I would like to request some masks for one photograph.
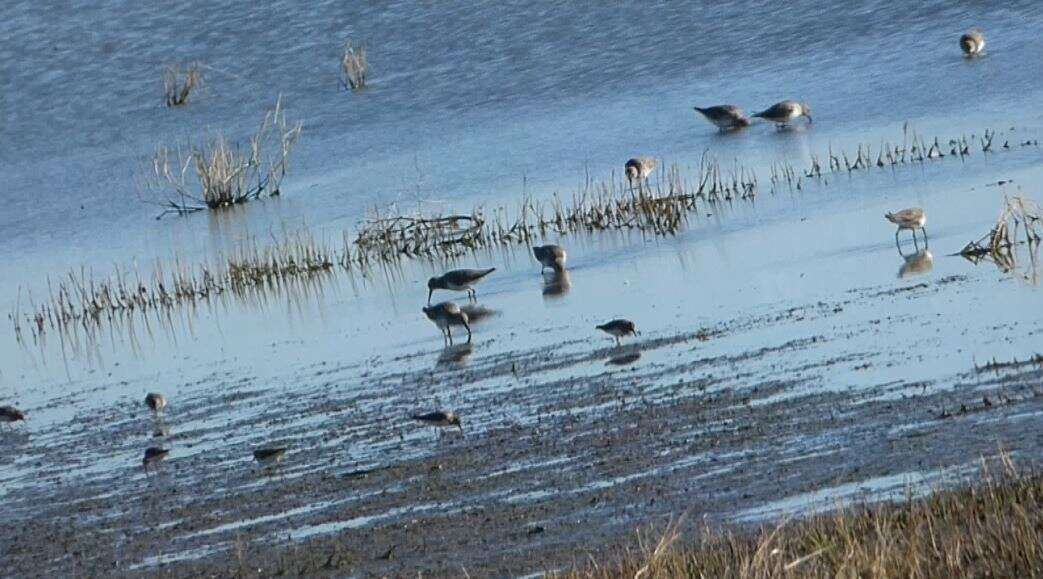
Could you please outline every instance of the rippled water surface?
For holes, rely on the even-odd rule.
[[[674,373],[656,373],[686,353],[670,341],[703,328],[728,327],[726,340],[708,342],[706,356],[734,356],[809,336],[823,337],[808,359],[844,361],[806,376],[795,358],[728,362],[741,386],[769,379],[777,364],[789,386],[761,402],[853,391],[872,399],[896,395],[883,386],[924,381],[944,390],[955,374],[990,360],[1024,359],[1038,352],[1043,295],[1030,274],[971,264],[952,254],[989,230],[1007,194],[1040,198],[1041,71],[1043,4],[928,1],[911,7],[882,1],[851,5],[799,0],[783,10],[774,2],[639,3],[605,6],[504,3],[183,2],[172,4],[9,2],[0,6],[0,112],[4,137],[0,142],[0,314],[30,311],[69,270],[108,274],[116,266],[147,275],[157,260],[197,263],[218,258],[240,243],[307,228],[322,242],[338,247],[371,208],[391,203],[433,211],[517,206],[522,198],[570,197],[585,178],[617,178],[627,157],[649,154],[693,172],[707,149],[727,164],[734,158],[756,173],[760,184],[756,198],[700,207],[676,236],[654,237],[634,230],[547,237],[569,247],[569,279],[550,284],[523,246],[468,255],[458,265],[498,268],[479,288],[480,301],[495,314],[476,324],[472,347],[444,350],[437,329],[422,316],[427,278],[450,265],[416,260],[365,274],[342,272],[246,299],[229,296],[98,330],[17,340],[11,323],[0,324],[0,400],[30,411],[17,449],[2,452],[4,495],[29,504],[71,481],[98,492],[137,463],[149,429],[135,423],[144,392],[159,389],[172,398],[173,462],[210,459],[234,471],[245,448],[275,439],[313,450],[351,441],[349,455],[337,467],[371,468],[432,454],[430,440],[397,420],[415,409],[438,405],[467,409],[474,430],[494,432],[505,421],[532,426],[545,410],[496,369],[504,364],[564,357],[524,382],[533,391],[587,379],[637,376],[648,399],[663,402]],[[280,96],[289,116],[305,126],[280,196],[226,211],[160,219],[138,187],[156,146],[190,142],[217,133],[243,139]],[[978,141],[986,129],[1000,131],[994,152],[806,180],[800,189],[769,184],[773,163],[807,167],[813,158],[918,134]],[[338,504],[327,495],[277,512],[244,513],[185,534],[185,548],[151,555],[144,564],[206,556],[199,539],[290,520],[303,537],[366,526],[407,514],[467,507],[472,495],[443,502],[396,505],[384,512],[307,519]],[[811,102],[816,122],[783,132],[759,123],[737,134],[719,134],[691,106],[733,103],[755,112],[785,97]],[[507,502],[596,490],[704,465],[705,454],[683,454],[639,472],[612,473],[569,489],[518,488],[495,496]],[[187,107],[162,106],[162,67],[192,61],[203,63],[204,84]],[[907,236],[898,250],[883,212],[918,205],[928,209],[929,253],[916,254]],[[338,86],[338,51],[349,36],[368,45],[371,86],[353,95]],[[602,357],[610,341],[592,326],[625,315],[643,331],[635,350]],[[839,304],[834,316],[741,326],[747,317],[761,319],[818,303]],[[957,38],[972,25],[987,31],[987,55],[971,61],[960,57]],[[746,514],[789,510],[815,491],[804,489],[791,502],[777,496],[734,506]],[[327,456],[307,454],[283,476],[307,478],[327,465]],[[211,472],[199,482],[212,494],[252,488],[246,479],[219,480]],[[795,455],[829,455],[826,441],[794,443]],[[533,470],[554,469],[567,457],[533,456]],[[494,465],[493,472],[528,471],[521,459]],[[732,472],[745,458],[736,454],[710,472]],[[87,443],[84,456],[63,455],[55,447]],[[888,292],[906,292],[928,297],[890,300]],[[710,379],[691,368],[678,376]],[[284,404],[300,415],[280,416]],[[68,463],[43,464],[58,454]]]

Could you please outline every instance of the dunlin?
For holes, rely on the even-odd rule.
[[[265,447],[253,451],[253,456],[256,461],[263,465],[271,465],[280,462],[288,449],[285,447]]]
[[[432,295],[435,289],[458,291],[467,291],[470,298],[476,300],[476,293],[473,286],[495,270],[495,268],[490,268],[486,269],[466,269],[454,270],[447,272],[440,276],[431,277],[428,282],[429,293],[428,304],[430,305]]]
[[[625,175],[632,189],[636,181],[640,186],[652,174],[657,165],[656,159],[649,157],[639,157],[629,159],[625,164]]]
[[[11,406],[0,406],[0,423],[7,424],[11,424],[16,422],[25,420],[25,413]]]
[[[448,411],[435,411],[422,414],[415,414],[411,416],[412,419],[428,425],[445,428],[456,427],[462,432],[463,431],[461,419],[454,412]]]
[[[167,406],[167,402],[165,398],[162,394],[151,392],[146,395],[145,399],[145,403],[153,412],[158,413],[162,411]]]
[[[541,272],[549,267],[558,272],[564,271],[567,258],[567,252],[562,246],[550,244],[552,245],[534,246],[532,250],[535,257],[541,264]]]
[[[792,121],[802,116],[807,118],[809,123],[812,122],[811,110],[810,106],[806,103],[790,100],[786,100],[778,103],[763,111],[754,114],[753,117],[758,117],[777,124],[777,128],[784,128]]]
[[[720,105],[703,108],[694,106],[694,110],[700,113],[708,120],[716,126],[722,131],[726,131],[746,127],[750,125],[750,121],[745,115],[742,109],[733,105]]]
[[[459,326],[462,325],[468,331],[468,343],[471,342],[472,336],[467,313],[463,312],[459,306],[451,302],[444,302],[433,306],[427,306],[421,309],[428,318],[442,331],[444,339],[447,345],[453,343],[451,331],[451,326],[455,325]]]
[[[167,449],[159,447],[150,447],[145,450],[144,457],[142,461],[144,467],[147,473],[149,466],[150,466],[164,460],[168,457],[170,451]]]
[[[624,319],[615,319],[604,324],[596,326],[596,328],[605,332],[616,338],[617,345],[621,345],[621,338],[628,335],[634,335],[637,333],[635,325],[632,321]]]
[[[960,46],[966,57],[973,57],[978,55],[983,49],[985,45],[985,38],[982,32],[978,30],[972,30],[963,34],[960,39]]]
[[[898,226],[895,236],[896,244],[898,244],[899,232],[904,229],[911,230],[913,235],[914,243],[916,242],[916,230],[919,229],[923,231],[925,242],[927,237],[925,226],[926,222],[926,216],[923,208],[908,208],[892,213],[886,213],[885,218]]]

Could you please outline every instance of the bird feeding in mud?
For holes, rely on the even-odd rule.
[[[447,272],[440,276],[431,277],[428,282],[429,293],[428,304],[430,304],[433,291],[437,289],[457,291],[467,291],[469,296],[472,300],[476,300],[476,292],[473,286],[497,269],[493,267],[485,269],[466,269],[454,270]]]
[[[451,331],[451,327],[455,325],[464,327],[468,334],[468,338],[467,342],[470,343],[472,338],[472,334],[469,323],[469,316],[457,304],[450,302],[444,302],[436,305],[423,307],[422,310],[429,320],[431,320],[442,332],[445,344],[450,346],[453,342]]]
[[[635,325],[632,321],[624,319],[615,319],[604,324],[596,326],[596,329],[600,330],[614,337],[616,341],[617,346],[621,344],[621,338],[628,335],[637,335]]]
[[[145,451],[142,463],[145,470],[147,473],[150,466],[154,466],[158,463],[166,459],[169,455],[169,449],[158,447],[148,447]]]
[[[635,184],[642,185],[652,173],[658,164],[655,158],[643,156],[629,159],[625,164],[624,171],[631,188],[633,188]]]
[[[541,246],[534,246],[532,250],[535,257],[541,264],[541,274],[547,267],[551,268],[556,272],[564,272],[567,258],[567,253],[565,249],[558,245],[550,244]]]
[[[923,233],[925,244],[927,243],[927,236],[925,227],[926,221],[926,216],[923,208],[906,208],[896,212],[885,214],[885,218],[889,221],[897,225],[895,236],[896,245],[899,243],[899,232],[906,229],[912,231],[914,243],[916,243],[916,230],[920,229]]]
[[[697,106],[693,108],[722,131],[726,131],[733,130],[749,126],[750,122],[741,108],[733,105],[719,105],[703,108]]]
[[[974,57],[980,54],[985,45],[985,38],[982,32],[978,30],[970,30],[962,35],[959,42],[963,53],[968,57]]]
[[[462,423],[459,416],[451,411],[440,411],[442,410],[419,414],[415,414],[411,416],[412,419],[427,425],[442,428],[449,428],[456,427],[463,433]]]
[[[167,402],[165,398],[162,394],[151,392],[146,395],[145,400],[145,405],[155,413],[159,413],[167,406]]]
[[[784,100],[763,111],[754,114],[753,117],[762,118],[776,124],[777,128],[785,128],[793,121],[801,117],[807,118],[810,124],[812,121],[811,110],[810,106],[806,103],[790,100]]]
[[[281,461],[285,455],[287,448],[285,447],[265,447],[253,451],[253,456],[256,461],[262,465],[266,466],[273,465]]]
[[[11,406],[0,406],[0,423],[7,424],[12,424],[16,422],[22,421],[24,422],[26,417],[25,413]]]

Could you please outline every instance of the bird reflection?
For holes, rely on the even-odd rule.
[[[467,314],[468,320],[472,323],[479,322],[486,318],[494,316],[498,314],[498,311],[487,307],[477,303],[470,303],[459,307],[461,311]]]
[[[545,298],[557,298],[565,295],[571,290],[571,281],[569,272],[565,270],[560,271],[555,271],[549,274],[544,275],[544,285],[542,293]]]
[[[930,272],[933,268],[933,255],[926,249],[922,249],[906,255],[899,252],[904,261],[898,272],[898,278],[905,278]]]
[[[448,346],[442,351],[437,360],[435,365],[436,369],[451,367],[465,367],[469,363],[473,350],[473,343],[465,343]]]
[[[631,364],[639,360],[641,356],[641,351],[634,349],[628,349],[620,351],[614,351],[606,363],[606,365],[623,366]]]

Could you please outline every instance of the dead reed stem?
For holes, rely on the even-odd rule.
[[[341,60],[342,85],[347,89],[353,91],[357,91],[362,89],[366,86],[368,71],[368,63],[366,47],[361,44],[355,44],[352,40],[348,40],[343,50]]]
[[[166,106],[171,107],[181,106],[187,103],[191,92],[201,84],[202,77],[198,63],[189,64],[184,70],[180,67],[170,66],[166,67],[163,77],[165,102]]]

